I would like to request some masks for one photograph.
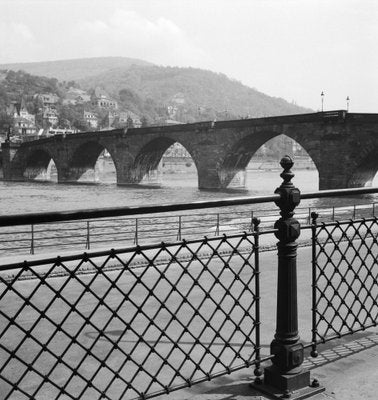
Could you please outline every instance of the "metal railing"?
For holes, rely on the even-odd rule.
[[[0,267],[0,391],[5,399],[65,398],[78,399],[145,399],[164,394],[244,368],[254,366],[255,386],[263,391],[274,383],[278,392],[286,396],[293,390],[302,390],[291,383],[275,383],[276,374],[281,376],[303,362],[303,345],[296,340],[296,240],[299,234],[299,222],[293,218],[293,212],[300,199],[371,193],[378,193],[378,188],[365,188],[300,194],[291,183],[290,162],[283,160],[283,183],[276,195],[185,204],[38,214],[0,217],[0,226],[11,227],[30,225],[34,236],[40,224],[85,220],[84,224],[95,218],[132,217],[141,233],[140,219],[145,215],[275,202],[281,210],[281,217],[272,229],[260,230],[261,221],[254,216],[246,231],[216,231],[209,236],[187,239],[182,232],[169,241],[58,256],[20,261],[1,262]],[[377,324],[377,216],[341,222],[323,222],[312,213],[312,222],[303,228],[313,233],[313,317],[312,336],[304,346],[313,348],[312,354],[316,356],[318,344]],[[261,290],[261,274],[265,267],[260,258],[261,242],[274,234],[278,239],[279,262],[276,335],[269,355],[262,351],[262,326],[264,322],[261,305],[262,296],[274,297],[275,288],[271,284],[272,294]],[[270,359],[276,368],[265,367],[262,381],[262,364]],[[288,358],[284,349],[295,353]],[[297,382],[306,382],[307,374]],[[313,387],[313,394],[321,389]],[[294,331],[285,330],[290,325]]]
[[[48,396],[54,398],[64,395],[71,399],[92,398],[143,398],[163,394],[255,364],[260,357],[258,309],[259,303],[257,247],[255,234],[239,234],[220,238],[203,239],[79,255],[6,266],[1,267],[0,317],[2,321],[0,335],[1,362],[0,373],[6,399],[12,399],[16,391],[29,398]],[[250,252],[245,255],[238,248],[250,247]],[[27,279],[25,287],[20,282]],[[199,256],[207,253],[206,259]]]
[[[44,224],[13,226],[0,231],[0,254],[40,254],[47,253],[53,249],[54,251],[99,249],[110,244],[120,246],[139,244],[186,239],[193,239],[199,236],[218,236],[224,233],[230,234],[242,231],[253,232],[253,219],[256,215],[261,220],[260,229],[272,229],[277,217],[277,210],[271,209],[251,209],[244,205],[244,209],[214,212],[210,211],[193,213],[178,213],[167,216],[166,215],[152,214],[147,217],[128,217],[106,218],[77,221],[53,222]],[[356,204],[348,206],[316,207],[297,207],[296,216],[301,223],[311,223],[311,212],[317,212],[321,221],[334,221],[338,219],[375,217],[378,208],[375,202],[370,204]]]
[[[318,213],[312,213],[312,295],[313,307],[312,348],[315,355],[318,344],[378,326],[378,217],[324,223],[318,223]]]

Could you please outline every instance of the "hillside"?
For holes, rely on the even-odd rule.
[[[313,111],[289,103],[283,99],[268,96],[237,81],[229,79],[226,75],[204,70],[193,68],[163,67],[157,66],[139,66],[133,65],[128,68],[115,68],[106,72],[79,80],[80,85],[88,90],[99,85],[115,98],[122,98],[122,93],[137,96],[140,102],[145,104],[150,101],[173,108],[177,108],[177,112],[170,116],[183,122],[190,122],[214,118],[223,119],[280,115],[309,112]],[[136,113],[142,110],[134,109]]]
[[[280,98],[271,97],[229,78],[223,74],[219,74],[209,71],[193,68],[163,67],[154,65],[142,60],[123,57],[100,57],[69,60],[12,64],[0,64],[0,69],[23,70],[31,74],[53,78],[63,81],[79,81],[81,86],[87,90],[91,90],[98,86],[104,89],[125,107],[140,115],[145,115],[151,120],[156,119],[159,114],[164,118],[176,119],[183,122],[189,122],[214,118],[223,119],[246,117],[255,117],[310,112],[311,110],[294,105]],[[171,111],[166,116],[163,110],[169,106]]]
[[[173,121],[188,123],[199,121],[237,119],[312,112],[310,110],[289,103],[283,99],[269,96],[229,78],[225,75],[195,68],[161,67],[140,60],[118,57],[101,58],[33,63],[0,65],[0,113],[4,113],[10,103],[23,99],[28,112],[36,116],[37,128],[43,125],[43,112],[47,108],[40,104],[40,94],[53,93],[59,98],[53,109],[58,118],[57,126],[67,125],[83,130],[91,128],[83,122],[84,111],[92,111],[99,119],[99,128],[109,125],[119,127],[107,119],[108,109],[94,105],[91,100],[97,91],[103,91],[107,97],[117,105],[116,118],[123,112],[136,118],[148,125],[169,123]],[[82,90],[87,99],[75,105],[67,97],[72,90]],[[31,71],[38,71],[39,76],[32,74]],[[14,72],[10,67],[21,70]]]
[[[145,61],[137,59],[122,57],[99,57],[97,58],[90,58],[50,61],[42,62],[22,63],[0,64],[0,70],[11,70],[15,71],[22,70],[34,75],[43,76],[57,79],[61,81],[68,81],[80,79],[90,76],[100,74],[114,68],[127,68],[133,65],[153,65]]]
[[[13,102],[19,102],[23,99],[28,110],[33,114],[37,114],[40,105],[35,97],[36,94],[43,93],[52,93],[60,97],[62,96],[62,88],[58,80],[54,78],[40,77],[36,76],[20,71],[17,72],[0,70],[0,114],[4,114],[8,107]]]

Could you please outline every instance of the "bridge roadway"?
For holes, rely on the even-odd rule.
[[[196,166],[198,174],[198,185],[200,189],[225,189],[237,173],[245,169],[253,155],[268,140],[283,134],[295,140],[306,150],[319,171],[319,189],[331,189],[364,186],[372,181],[378,169],[378,114],[365,114],[349,113],[343,110],[314,113],[228,121],[206,122],[179,125],[87,132],[64,136],[60,135],[22,143],[2,143],[3,170],[4,180],[21,181],[33,179],[41,173],[46,172],[50,161],[53,160],[57,168],[58,182],[75,182],[87,171],[94,168],[99,155],[105,149],[109,152],[115,165],[118,185],[138,184],[146,173],[156,168],[165,151],[173,144],[178,142],[189,152]]]

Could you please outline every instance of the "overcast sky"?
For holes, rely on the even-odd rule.
[[[350,112],[378,112],[378,1],[374,0],[0,0],[0,63],[40,61],[101,56],[123,56],[143,59],[161,65],[198,67],[222,73],[260,91],[318,110],[321,106],[320,92],[324,91],[324,109],[346,109],[346,97],[350,96]]]

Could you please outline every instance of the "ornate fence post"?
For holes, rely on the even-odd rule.
[[[263,384],[255,387],[264,392],[276,398],[285,398],[298,399],[305,398],[324,390],[320,387],[311,387],[310,382],[310,372],[303,369],[301,365],[304,359],[304,349],[299,337],[298,330],[297,285],[297,245],[296,240],[300,234],[300,223],[293,217],[295,208],[300,202],[300,192],[290,180],[295,176],[291,171],[294,161],[288,156],[284,156],[280,163],[284,170],[281,174],[283,181],[280,187],[276,189],[275,193],[280,195],[280,199],[275,203],[280,209],[281,218],[274,223],[277,230],[274,235],[280,240],[277,245],[278,251],[277,311],[276,318],[276,331],[270,347],[273,357],[271,366],[265,368]]]

